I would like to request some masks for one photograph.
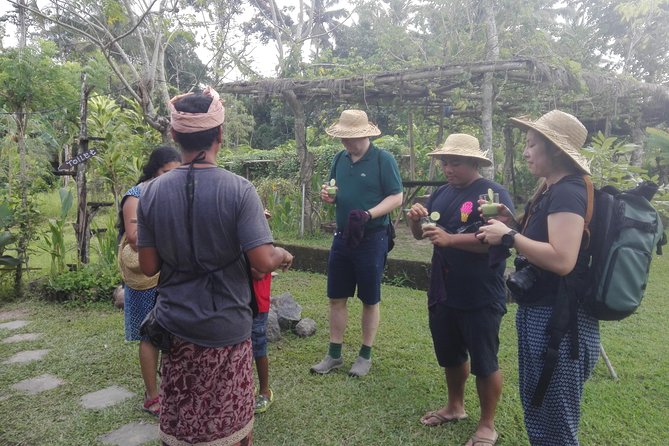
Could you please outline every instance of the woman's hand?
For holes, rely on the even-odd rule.
[[[517,223],[513,214],[507,206],[501,203],[496,203],[498,210],[498,214],[494,218],[499,221],[510,227],[514,228],[518,228],[518,223]],[[487,219],[483,215],[481,207],[482,204],[486,204],[488,202],[485,200],[478,200],[478,204],[479,206],[478,211],[484,221]]]
[[[493,245],[497,245],[501,244],[501,239],[503,235],[508,233],[511,229],[506,225],[497,219],[489,219],[486,225],[481,226],[475,236],[483,243]]]
[[[498,215],[494,218],[504,224],[508,227],[513,228],[518,228],[518,224],[514,216],[510,210],[506,205],[500,203],[498,206]]]

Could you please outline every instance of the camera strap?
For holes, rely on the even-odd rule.
[[[527,212],[524,214],[520,225],[522,229],[520,234],[524,233],[529,223],[530,219],[532,215],[536,210],[541,200],[543,200],[550,189],[544,183],[541,188],[540,192],[536,194],[536,195],[530,203]]]
[[[575,291],[570,285],[569,274],[565,277],[561,277],[559,283],[558,293],[553,305],[553,311],[549,320],[547,329],[549,338],[544,358],[544,364],[533,395],[531,404],[536,407],[540,407],[543,401],[559,359],[559,348],[562,340],[567,333],[571,333],[570,355],[572,359],[578,359],[578,330],[577,301],[575,297]]]

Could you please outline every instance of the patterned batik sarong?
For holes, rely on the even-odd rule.
[[[218,348],[202,347],[174,337],[170,354],[162,357],[161,370],[162,378],[160,392],[161,405],[160,426],[160,436],[162,441],[169,446],[183,446],[196,444],[200,446],[226,446],[233,445],[245,439],[252,432],[254,417],[254,389],[252,365],[252,347],[250,339],[235,345]]]
[[[600,343],[598,321],[578,309],[578,341],[579,359],[575,360],[571,358],[571,335],[567,334],[562,340],[559,349],[559,358],[541,407],[532,406],[531,401],[542,370],[548,341],[547,327],[552,313],[552,308],[540,306],[534,307],[518,306],[516,321],[518,335],[519,387],[524,413],[524,420],[530,444],[540,446],[579,446],[578,433],[580,417],[580,405],[585,383],[594,368],[599,356],[599,347]]]

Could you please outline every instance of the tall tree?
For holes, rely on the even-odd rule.
[[[0,108],[11,114],[15,126],[14,133],[19,155],[19,165],[18,186],[12,190],[19,193],[18,205],[16,209],[19,223],[19,233],[17,243],[18,257],[21,261],[16,277],[16,286],[20,289],[22,282],[22,268],[28,264],[28,243],[34,235],[35,216],[34,211],[34,204],[31,199],[32,188],[30,178],[35,176],[28,169],[29,161],[27,141],[31,120],[57,107],[63,115],[68,114],[75,115],[71,106],[76,103],[75,72],[80,69],[69,64],[54,64],[55,46],[45,42],[40,47],[19,47],[15,49],[7,50],[0,54]]]
[[[494,86],[494,74],[489,72],[484,74],[482,85],[482,114],[481,118],[483,131],[483,148],[492,162],[492,170],[487,175],[490,179],[494,179],[494,171],[495,167],[492,147],[493,129],[493,125],[492,121],[495,101]],[[499,43],[495,15],[494,0],[484,0],[482,3],[483,15],[485,22],[486,31],[485,56],[486,61],[496,61],[499,57]]]
[[[71,48],[83,47],[90,51],[92,45],[99,50],[127,94],[140,104],[146,122],[163,135],[163,139],[169,139],[168,131],[169,121],[166,115],[165,105],[171,96],[169,80],[181,88],[194,88],[204,80],[204,67],[195,63],[186,64],[186,60],[198,59],[194,49],[196,31],[201,29],[207,21],[197,22],[193,14],[208,11],[219,19],[215,25],[225,29],[231,25],[222,22],[229,19],[240,10],[238,8],[226,17],[221,11],[229,3],[239,6],[240,2],[226,2],[222,0],[207,2],[192,0],[109,0],[101,3],[91,0],[50,0],[39,9],[35,3],[23,8],[29,13],[45,22],[52,34],[56,34],[59,42]],[[216,40],[221,47],[226,47],[219,34],[211,35],[205,32],[205,36]],[[188,10],[191,14],[181,11],[182,7]],[[206,8],[218,9],[212,12]],[[222,59],[218,57],[216,61],[220,63]]]

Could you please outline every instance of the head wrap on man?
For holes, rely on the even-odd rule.
[[[169,101],[168,106],[171,116],[171,125],[173,130],[180,133],[193,133],[211,129],[220,126],[224,121],[225,110],[223,106],[223,102],[218,94],[212,87],[208,86],[203,90],[202,95],[212,97],[212,101],[206,113],[192,113],[179,111],[175,108],[174,104],[183,98],[195,93],[188,93],[175,96]]]

